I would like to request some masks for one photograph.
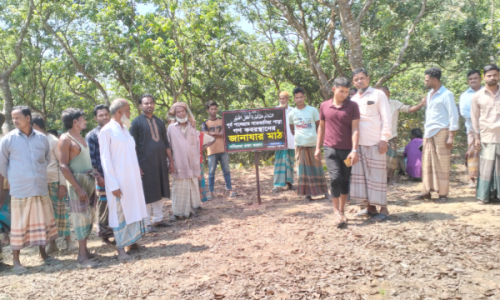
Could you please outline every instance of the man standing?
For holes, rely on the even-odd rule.
[[[136,147],[134,139],[130,134],[125,124],[130,124],[130,106],[126,99],[115,99],[110,106],[110,111],[112,118],[110,122],[102,128],[99,137],[100,151],[109,211],[109,224],[113,229],[119,260],[126,260],[130,258],[125,249],[139,248],[136,243],[145,234],[146,228],[143,220],[149,217],[147,210],[141,178],[141,174],[136,152]]]
[[[280,150],[276,151],[275,155],[274,172],[274,187],[272,191],[274,193],[278,193],[280,189],[286,186],[288,190],[292,190],[293,181],[294,173],[294,158],[295,154],[294,137],[290,129],[288,119],[290,112],[294,109],[288,105],[290,96],[288,92],[284,91],[279,94],[279,101],[280,105],[277,107],[283,107],[285,111],[285,126],[287,134],[287,138],[288,150]]]
[[[395,183],[394,178],[396,169],[398,164],[397,157],[397,151],[398,149],[397,144],[398,140],[397,135],[399,112],[409,113],[413,113],[418,111],[425,105],[426,101],[425,96],[419,104],[414,106],[406,105],[401,102],[397,100],[390,99],[390,92],[388,87],[384,86],[380,88],[388,98],[391,111],[391,118],[392,122],[391,127],[391,138],[388,142],[388,150],[386,154],[387,158],[386,164],[387,166],[387,174],[388,184],[394,185]]]
[[[297,191],[298,195],[306,196],[304,202],[311,202],[311,197],[323,195],[328,199],[330,198],[328,191],[324,174],[321,162],[317,161],[314,156],[317,137],[317,130],[319,123],[319,114],[317,109],[305,104],[305,92],[301,87],[297,87],[293,90],[294,100],[297,106],[289,113],[289,126],[291,131],[294,136],[295,150],[296,159],[298,167],[298,184]]]
[[[0,174],[9,180],[11,199],[11,248],[13,252],[13,259],[14,271],[21,273],[27,270],[21,265],[19,257],[21,249],[28,246],[39,246],[40,256],[46,265],[58,262],[46,254],[45,247],[51,241],[56,239],[58,234],[51,202],[48,193],[47,167],[50,162],[50,147],[46,136],[31,127],[31,110],[26,106],[17,106],[12,109],[12,120],[16,128],[1,139],[0,146]]]
[[[59,154],[57,150],[58,139],[45,131],[45,123],[43,119],[40,115],[32,115],[32,125],[34,129],[44,134],[47,138],[49,143],[51,160],[47,168],[48,189],[50,198],[52,202],[54,214],[59,236],[65,238],[66,246],[66,250],[72,250],[76,248],[74,244],[71,240],[69,215],[67,211],[67,200],[66,196],[67,192],[66,187],[66,181],[59,167]],[[55,240],[52,240],[47,249],[47,254],[58,250],[58,248]]]
[[[480,200],[477,202],[481,204],[487,203],[491,200],[497,200],[499,196],[500,178],[500,87],[498,83],[500,78],[500,68],[496,65],[488,65],[484,67],[484,77],[486,85],[472,96],[471,111],[471,120],[474,138],[474,144],[477,151],[480,151],[479,174],[477,185],[476,197]]]
[[[349,88],[352,84],[345,76],[335,79],[332,90],[334,94],[333,98],[322,103],[320,107],[320,120],[316,145],[315,157],[317,161],[321,162],[321,147],[324,147],[325,159],[329,174],[330,184],[330,190],[334,208],[335,224],[340,227],[346,225],[347,220],[344,213],[344,208],[349,192],[349,182],[351,171],[351,166],[356,164],[359,160],[357,152],[359,135],[358,129],[360,116],[358,105],[349,99]]]
[[[189,217],[191,214],[196,215],[196,209],[201,207],[198,180],[201,172],[199,161],[200,153],[199,138],[195,128],[193,127],[194,119],[190,110],[184,102],[177,102],[170,108],[169,113],[170,117],[175,116],[176,121],[170,125],[167,130],[167,135],[169,140],[173,146],[173,157],[175,166],[175,170],[172,174],[174,178],[172,193],[172,209],[174,217]]]
[[[164,122],[154,116],[155,100],[153,96],[149,94],[143,94],[139,100],[139,105],[143,114],[134,119],[130,128],[130,132],[135,141],[137,155],[141,171],[143,187],[149,216],[145,221],[150,231],[154,230],[149,226],[173,226],[163,220],[163,208],[164,198],[170,198],[169,175],[169,169],[167,165],[167,155],[171,163],[172,158],[170,146],[166,136],[166,128]],[[151,212],[153,210],[153,223],[150,222]],[[172,162],[169,167],[173,170]]]
[[[481,75],[480,71],[476,70],[472,70],[467,73],[467,82],[469,87],[466,91],[461,94],[459,104],[460,109],[460,113],[465,120],[465,124],[468,140],[468,150],[466,154],[466,158],[469,177],[469,187],[474,188],[476,187],[475,180],[478,176],[479,158],[479,151],[476,151],[474,144],[474,138],[472,133],[471,112],[471,101],[472,97],[475,93],[481,89]]]
[[[453,94],[442,85],[440,80],[442,71],[438,68],[431,68],[425,71],[425,84],[430,91],[427,96],[427,104],[426,117],[424,127],[424,137],[422,157],[422,171],[423,193],[414,199],[431,199],[430,191],[437,191],[439,196],[437,202],[441,203],[446,201],[449,190],[450,162],[454,136],[459,127],[458,122],[458,111]]]
[[[215,143],[208,147],[207,151],[209,170],[209,187],[210,195],[208,196],[208,200],[214,199],[214,187],[215,173],[219,160],[220,162],[225,182],[226,191],[230,191],[230,197],[235,197],[239,194],[232,190],[231,177],[229,165],[229,154],[225,152],[222,128],[222,119],[217,117],[218,105],[215,101],[211,100],[206,103],[206,108],[209,115],[209,119],[202,123],[202,131],[215,138]]]
[[[72,223],[76,234],[79,246],[79,251],[77,259],[80,266],[87,267],[96,267],[98,263],[93,260],[96,257],[88,251],[87,244],[87,240],[91,234],[94,218],[95,182],[89,149],[84,139],[80,134],[85,129],[87,123],[85,119],[83,110],[74,108],[69,108],[62,111],[61,118],[63,124],[68,131],[61,135],[58,143],[59,161],[61,170],[67,181],[69,204]]]
[[[109,238],[113,238],[113,230],[109,227],[108,216],[108,208],[106,195],[104,175],[101,162],[98,137],[101,130],[110,120],[109,107],[101,104],[94,107],[94,117],[98,124],[96,128],[89,132],[85,137],[85,141],[88,145],[92,166],[94,170],[94,174],[96,175],[96,196],[97,220],[98,222],[97,233],[104,243],[109,245],[110,243]]]
[[[391,112],[388,99],[382,91],[375,89],[369,85],[370,81],[367,71],[363,68],[358,68],[353,71],[353,82],[359,92],[351,99],[357,103],[360,111],[359,136],[359,145],[358,150],[359,160],[359,164],[354,165],[352,172],[351,189],[350,197],[363,209],[357,215],[370,217],[374,216],[375,221],[385,221],[389,216],[389,212],[387,206],[387,181],[386,154],[388,147],[388,142],[391,137]],[[378,212],[376,206],[380,206],[380,212]]]

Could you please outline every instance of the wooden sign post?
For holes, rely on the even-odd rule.
[[[254,160],[256,172],[257,191],[257,195],[258,205],[261,205],[260,187],[259,170],[259,152],[255,151],[254,154]]]

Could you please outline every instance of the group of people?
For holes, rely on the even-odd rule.
[[[414,113],[426,105],[424,132],[417,128],[411,130],[411,141],[402,151],[404,167],[399,167],[413,178],[422,178],[422,193],[415,199],[431,199],[431,191],[439,194],[435,201],[439,203],[446,202],[449,191],[450,161],[454,138],[459,126],[459,113],[453,94],[441,84],[441,69],[431,68],[424,72],[424,83],[430,91],[417,105],[411,106],[390,98],[390,91],[386,86],[376,89],[370,86],[370,77],[364,68],[353,70],[352,82],[355,87],[351,88],[351,80],[344,77],[335,79],[332,89],[334,97],[322,103],[319,110],[306,104],[304,90],[298,86],[293,92],[295,108],[288,107],[289,94],[283,91],[279,96],[280,106],[285,108],[288,124],[288,149],[276,151],[273,192],[279,192],[282,188],[293,189],[295,159],[297,164],[297,194],[305,197],[304,201],[310,201],[312,197],[324,195],[333,202],[335,222],[340,228],[347,224],[344,209],[348,196],[360,209],[357,217],[367,217],[379,222],[390,218],[387,203],[387,184],[394,184],[395,171],[398,167],[398,139],[397,135],[399,112]],[[500,179],[499,143],[500,139],[500,118],[494,108],[500,108],[498,79],[500,69],[495,65],[486,65],[484,69],[485,87],[481,87],[481,73],[475,70],[467,74],[470,87],[460,98],[460,109],[465,119],[469,136],[469,150],[466,155],[469,174],[473,183],[477,176],[477,197],[482,204],[496,198]],[[323,172],[322,155],[324,155],[329,177],[329,189]]]
[[[224,151],[221,122],[217,115],[217,103],[213,101],[206,103],[210,117],[204,124],[205,132],[196,131],[194,116],[184,102],[176,102],[168,112],[169,126],[154,115],[155,99],[151,94],[145,94],[138,100],[142,114],[130,122],[130,105],[126,99],[116,99],[109,106],[97,105],[94,109],[94,118],[99,125],[82,137],[81,133],[88,128],[83,109],[67,108],[62,112],[61,120],[67,131],[59,137],[47,131],[44,120],[41,116],[33,114],[27,106],[15,106],[12,111],[12,119],[16,128],[2,138],[0,142],[0,171],[2,186],[0,190],[0,231],[3,235],[2,244],[10,244],[13,254],[13,270],[21,274],[27,270],[20,262],[20,249],[30,246],[38,246],[41,260],[47,265],[60,263],[50,253],[58,250],[55,238],[63,236],[68,250],[78,249],[77,263],[83,267],[97,267],[99,258],[88,250],[87,243],[96,219],[97,233],[104,243],[115,246],[120,260],[129,260],[128,250],[138,249],[137,242],[145,233],[157,231],[157,227],[169,227],[171,223],[164,221],[163,206],[165,198],[172,198],[172,221],[197,214],[202,202],[214,199],[214,179],[217,162],[221,162],[227,189],[233,198],[238,194],[232,190],[228,156]],[[208,149],[210,195],[207,194],[203,172],[202,149]],[[78,246],[71,239],[71,225],[76,235]],[[173,187],[169,186],[169,173],[173,178]]]

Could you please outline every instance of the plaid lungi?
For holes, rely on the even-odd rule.
[[[180,216],[189,217],[190,213],[195,209],[201,206],[200,196],[198,184],[198,180],[195,176],[194,178],[180,179],[174,179],[173,183],[172,194],[172,207],[173,215]]]
[[[287,150],[279,150],[275,152],[274,175],[274,187],[285,187],[287,183],[293,184],[294,168],[294,163],[295,149],[289,149]]]
[[[465,157],[466,161],[466,165],[468,169],[468,174],[470,178],[476,178],[478,177],[479,157],[479,151],[476,151],[475,147],[474,146],[474,139],[472,133],[468,133],[468,150],[466,153]]]
[[[387,177],[386,154],[380,154],[379,149],[379,144],[371,146],[359,146],[358,148],[359,162],[353,166],[350,190],[350,198],[358,205],[365,207],[369,205],[376,206],[387,206]]]
[[[423,193],[427,194],[432,191],[438,192],[440,196],[447,196],[449,192],[450,161],[451,155],[450,149],[446,148],[446,141],[448,137],[449,131],[448,129],[441,129],[437,134],[430,138],[425,138],[423,142],[422,161],[422,171]]]
[[[207,193],[207,188],[204,175],[203,165],[201,162],[200,167],[201,172],[199,182],[199,188],[200,192],[201,202],[205,202],[208,200]]]
[[[388,150],[386,154],[387,176],[389,178],[394,178],[395,172],[398,165],[397,154],[397,144],[398,138],[397,137],[390,139],[388,142]]]
[[[500,143],[492,143],[486,144],[482,143],[480,152],[479,171],[479,175],[477,181],[477,186],[476,197],[485,202],[489,202],[491,199],[499,196],[500,178]]]
[[[12,220],[10,237],[12,250],[20,250],[25,247],[32,246],[45,246],[51,241],[56,239],[58,235],[51,201],[48,195],[43,196],[38,196],[22,198],[11,197],[11,214]]]
[[[113,228],[109,227],[109,223],[108,218],[109,214],[107,202],[106,193],[105,187],[101,187],[96,184],[96,193],[98,198],[96,202],[97,220],[98,224],[97,229],[97,235],[102,238],[109,238],[113,237]]]
[[[296,147],[295,154],[298,167],[297,175],[298,177],[298,184],[297,191],[298,195],[313,196],[324,195],[328,193],[328,190],[326,180],[321,162],[316,160],[314,156],[315,147]]]
[[[95,215],[93,204],[95,197],[95,181],[94,177],[90,175],[90,171],[80,172],[72,172],[75,179],[86,192],[88,196],[89,201],[81,201],[76,192],[69,182],[67,182],[69,206],[70,208],[71,218],[75,232],[76,232],[77,240],[81,240],[89,237],[91,233]]]
[[[58,198],[59,182],[53,182],[48,184],[48,188],[50,199],[51,199],[54,213],[54,216],[58,231],[58,235],[62,237],[65,236],[70,236],[70,225],[69,214],[67,208],[67,196],[60,200]]]
[[[116,198],[116,205],[117,213],[118,217],[119,227],[113,229],[113,234],[115,238],[116,244],[116,248],[120,250],[137,242],[144,235],[146,231],[146,227],[143,220],[129,224],[127,224],[124,215],[122,207],[120,201],[120,199]]]

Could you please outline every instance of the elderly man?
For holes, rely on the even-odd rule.
[[[294,137],[290,129],[289,125],[289,115],[293,108],[289,106],[289,100],[290,96],[288,92],[284,91],[279,94],[279,101],[280,105],[277,107],[283,107],[285,110],[285,117],[286,123],[285,125],[287,133],[287,142],[288,150],[280,150],[276,151],[275,155],[274,172],[274,187],[272,191],[274,193],[278,193],[281,188],[287,187],[287,190],[292,190],[293,181],[294,173],[294,160],[295,152]]]
[[[391,138],[388,142],[388,150],[386,154],[387,158],[386,164],[387,166],[387,174],[388,184],[394,185],[395,183],[394,178],[396,169],[398,164],[397,157],[397,151],[398,149],[397,144],[398,140],[397,136],[398,132],[397,129],[399,116],[399,112],[409,113],[413,113],[419,111],[424,105],[425,107],[426,99],[425,97],[419,104],[412,106],[403,104],[403,103],[397,100],[390,99],[390,92],[388,87],[383,86],[379,89],[382,90],[389,100],[389,103],[391,111],[391,117],[392,121],[391,128]]]
[[[149,215],[153,212],[152,225],[149,217],[145,220],[150,232],[155,230],[150,226],[158,226],[167,227],[172,225],[163,221],[163,209],[164,198],[170,198],[169,175],[169,169],[167,163],[167,156],[172,161],[171,149],[166,136],[166,128],[164,122],[154,115],[155,105],[155,100],[153,96],[149,94],[143,94],[139,100],[139,106],[142,111],[141,115],[134,119],[130,128],[130,132],[134,139],[136,144],[136,150],[139,163],[141,169],[143,188]]]
[[[113,229],[119,260],[126,260],[130,258],[125,249],[138,249],[137,243],[147,230],[143,220],[148,217],[139,164],[136,153],[135,141],[127,129],[126,124],[130,125],[130,106],[126,99],[115,99],[110,106],[111,121],[100,130],[99,139],[101,159],[104,174],[109,214],[109,224]]]
[[[370,78],[367,72],[364,68],[360,68],[353,71],[353,82],[359,92],[351,99],[357,103],[360,111],[359,136],[359,146],[357,150],[359,157],[359,163],[353,166],[350,197],[363,209],[357,215],[362,216],[374,217],[375,222],[385,221],[389,216],[389,212],[387,206],[387,181],[386,154],[388,147],[388,142],[392,135],[391,128],[391,111],[388,99],[382,91],[370,87]],[[380,212],[378,212],[376,206],[380,206]]]
[[[32,120],[32,125],[34,129],[44,134],[47,138],[49,142],[51,158],[50,162],[47,168],[48,188],[53,207],[54,215],[58,231],[58,235],[65,238],[66,246],[67,251],[77,248],[71,240],[69,215],[67,211],[67,204],[68,204],[66,196],[67,192],[66,187],[66,180],[59,167],[59,154],[57,151],[58,138],[57,138],[45,131],[45,123],[41,115],[33,115]],[[47,248],[47,253],[58,251],[58,247],[54,239]]]
[[[480,204],[487,203],[491,200],[498,200],[500,184],[500,88],[499,84],[500,74],[500,68],[496,65],[488,65],[484,67],[485,87],[480,90],[472,96],[471,111],[471,121],[473,130],[475,150],[480,151],[479,174],[476,195]]]
[[[476,187],[475,181],[478,176],[479,158],[479,151],[476,151],[474,144],[474,139],[472,130],[471,115],[471,101],[474,94],[481,89],[481,75],[480,71],[476,70],[472,70],[467,73],[467,81],[469,88],[461,94],[459,102],[460,113],[465,120],[465,124],[468,141],[468,150],[466,153],[466,159],[468,171],[469,179],[469,187],[474,188]]]
[[[103,243],[108,245],[112,244],[108,239],[113,237],[113,230],[109,227],[108,216],[108,208],[106,195],[104,175],[101,162],[98,137],[101,129],[110,121],[109,107],[105,105],[100,104],[94,107],[94,117],[98,124],[98,126],[91,131],[85,136],[85,140],[88,145],[93,169],[96,176],[96,196],[97,220],[98,224],[97,231],[98,236],[101,238]]]
[[[458,110],[454,99],[454,95],[441,84],[441,70],[437,68],[431,68],[425,71],[425,84],[430,91],[427,96],[427,104],[426,117],[424,127],[424,137],[422,157],[422,171],[423,193],[414,199],[431,199],[431,191],[437,191],[439,196],[436,202],[441,203],[446,201],[449,190],[450,162],[454,136],[459,127],[458,120]]]
[[[12,109],[12,119],[16,129],[3,137],[0,143],[0,174],[9,180],[11,199],[11,247],[13,254],[14,271],[20,273],[27,271],[21,264],[19,258],[21,249],[28,246],[39,246],[40,256],[45,264],[54,264],[56,260],[47,255],[44,247],[57,238],[57,232],[52,205],[48,192],[47,167],[50,162],[50,147],[46,136],[31,127],[31,110],[26,106],[17,106]]]
[[[69,204],[72,223],[76,234],[79,246],[79,253],[77,259],[79,265],[83,267],[97,267],[96,256],[89,252],[87,246],[87,241],[92,231],[94,218],[95,182],[91,160],[88,146],[83,138],[80,134],[87,127],[83,109],[69,108],[62,111],[61,118],[63,124],[68,131],[61,135],[58,143],[59,161],[61,170],[67,181]]]
[[[193,116],[187,105],[183,102],[178,102],[173,105],[169,111],[169,117],[175,116],[176,121],[170,125],[167,130],[167,136],[173,148],[173,156],[174,170],[172,174],[174,178],[172,193],[172,208],[173,214],[172,221],[179,217],[189,217],[191,214],[196,215],[196,209],[201,207],[199,187],[198,184],[198,178],[201,174],[199,161],[200,157],[200,144],[199,137],[194,127],[195,121]]]

